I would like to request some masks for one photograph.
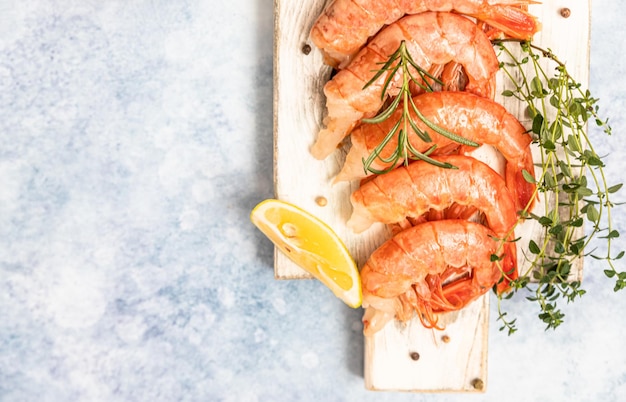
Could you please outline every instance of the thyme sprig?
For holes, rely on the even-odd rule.
[[[419,159],[443,168],[456,168],[450,164],[438,161],[428,156],[437,148],[435,144],[424,152],[418,151],[411,143],[409,139],[409,133],[413,132],[424,142],[433,142],[427,131],[421,129],[412,118],[412,111],[429,129],[458,143],[476,147],[481,145],[447,130],[433,123],[422,114],[413,102],[411,90],[411,82],[429,93],[434,90],[433,83],[442,84],[440,80],[418,65],[413,59],[407,49],[405,41],[401,41],[400,46],[365,85],[364,89],[376,82],[383,74],[387,74],[382,87],[381,100],[385,101],[390,92],[396,92],[392,85],[400,72],[401,82],[398,93],[392,100],[390,104],[374,117],[363,119],[361,123],[372,124],[377,124],[389,119],[400,107],[402,111],[400,118],[368,157],[363,159],[364,171],[376,174],[381,174],[394,169],[401,160],[407,165],[411,159]],[[389,157],[382,157],[382,151],[395,136],[398,138],[396,149]],[[389,167],[382,170],[377,169],[371,166],[377,159]],[[413,74],[414,70],[418,77]]]
[[[510,320],[502,308],[501,300],[511,297],[515,292],[525,289],[532,294],[526,298],[538,304],[540,309],[538,316],[546,325],[546,329],[556,329],[563,321],[564,315],[557,303],[559,298],[571,302],[585,294],[580,281],[572,277],[572,267],[577,259],[587,256],[606,262],[605,276],[615,280],[614,291],[626,288],[626,272],[617,270],[616,262],[624,257],[624,251],[615,252],[614,241],[621,234],[614,228],[611,218],[612,210],[617,204],[613,195],[621,189],[622,183],[610,185],[604,170],[605,166],[601,156],[597,154],[586,131],[587,122],[594,122],[607,135],[612,135],[608,119],[602,119],[599,114],[598,100],[569,74],[565,65],[550,50],[541,48],[527,41],[506,40],[493,43],[499,48],[500,67],[513,88],[503,91],[503,96],[515,98],[527,104],[527,111],[532,120],[532,132],[541,154],[541,173],[536,180],[525,174],[526,180],[535,181],[540,197],[552,197],[541,212],[531,211],[527,208],[521,214],[521,218],[537,220],[542,230],[541,240],[529,242],[526,258],[531,268],[511,283],[514,292],[498,297],[498,320],[502,322],[501,330],[507,330],[510,335],[516,331],[515,319]],[[585,253],[595,239],[603,240],[605,246]],[[591,223],[588,233],[584,233],[584,221]],[[552,76],[545,71],[554,65],[554,72]],[[520,46],[518,52],[511,48],[511,44]]]

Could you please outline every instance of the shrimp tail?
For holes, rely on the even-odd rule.
[[[526,154],[521,168],[511,163],[507,164],[506,171],[506,177],[507,187],[510,188],[513,193],[516,204],[516,208],[521,211],[522,210],[530,211],[534,206],[537,199],[536,184],[526,178],[523,171],[534,177],[534,166],[531,153],[530,152]]]
[[[526,40],[531,40],[535,33],[541,30],[541,23],[533,16],[526,11],[520,8],[507,6],[494,5],[487,11],[483,14],[475,14],[474,16],[480,20],[501,31],[506,35],[512,38]]]
[[[352,230],[356,233],[360,233],[364,231],[369,228],[376,219],[365,205],[364,200],[364,195],[360,192],[354,192],[351,196],[351,201],[353,205],[353,211],[349,219],[346,224],[348,228]]]

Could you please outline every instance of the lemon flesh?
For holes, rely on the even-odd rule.
[[[362,298],[360,275],[355,263],[343,242],[331,228],[316,217],[294,205],[286,202],[274,199],[268,199],[258,204],[252,211],[250,216],[251,222],[272,241],[276,247],[301,268],[308,272],[328,287],[334,294],[348,305],[354,308],[361,306]]]

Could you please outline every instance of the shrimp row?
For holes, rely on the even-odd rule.
[[[324,86],[327,114],[310,152],[316,159],[324,159],[336,150],[346,137],[350,136],[351,148],[335,181],[365,179],[349,199],[354,210],[346,225],[358,234],[375,223],[388,224],[394,235],[372,254],[361,270],[365,335],[373,334],[392,319],[409,320],[416,313],[425,326],[437,328],[437,314],[462,308],[495,287],[498,292],[506,292],[517,277],[517,252],[514,229],[518,221],[517,211],[532,207],[536,192],[535,183],[525,178],[535,172],[530,147],[532,139],[521,123],[502,106],[493,101],[499,62],[490,40],[495,34],[529,40],[540,28],[538,21],[524,9],[534,0],[393,0],[376,2],[369,0],[334,0],[317,20],[311,32],[311,39],[323,52],[328,63],[340,69]],[[412,101],[424,120],[409,108],[415,127],[431,139],[426,141],[415,133],[405,133],[412,148],[454,168],[445,169],[422,160],[405,161],[390,157],[399,146],[397,137],[381,144],[406,111],[401,108],[384,121],[376,124],[361,123],[363,119],[375,116],[384,105],[400,93],[404,71],[385,70],[374,80],[376,74],[403,43],[416,65],[440,80],[430,83],[438,92],[423,93],[418,84],[411,87]],[[434,125],[477,144],[494,147],[507,162],[501,174],[472,156],[475,147],[459,144],[434,129]],[[375,149],[379,157],[371,165],[374,171],[392,170],[369,178],[362,163]]]
[[[524,179],[524,172],[533,173],[534,167],[530,145],[532,138],[521,123],[501,105],[491,100],[465,92],[443,91],[420,94],[413,98],[414,105],[426,119],[435,125],[475,142],[494,146],[507,161],[505,174],[507,186],[514,196],[518,211],[532,206],[535,184]],[[336,181],[360,179],[369,174],[364,171],[362,160],[367,158],[382,141],[400,117],[402,110],[398,110],[389,119],[377,124],[362,124],[351,133],[351,146],[342,169],[336,177]],[[460,146],[452,140],[432,130],[411,111],[412,119],[421,130],[430,136],[431,142],[424,141],[411,131],[410,143],[418,152],[424,152],[436,145],[435,154],[449,153],[458,148],[461,153],[474,151],[474,147]],[[398,141],[396,137],[389,141],[380,153],[380,158],[387,158],[396,149]],[[378,158],[371,167],[380,171],[390,167],[390,163],[384,163]],[[399,159],[396,164],[402,164],[403,160]]]
[[[365,306],[372,310],[364,316],[365,334],[372,333],[394,316],[406,321],[415,310],[425,326],[436,326],[436,313],[460,309],[495,285],[499,292],[506,291],[511,280],[517,279],[517,252],[514,240],[514,229],[517,219],[514,201],[503,178],[487,165],[471,157],[459,155],[434,157],[438,161],[452,164],[459,169],[443,169],[423,161],[417,161],[377,176],[366,182],[350,196],[353,209],[348,225],[356,232],[362,232],[375,222],[405,225],[407,221],[409,228],[402,230],[373,253],[361,271]],[[472,218],[485,223],[462,226],[450,216],[439,215],[445,219],[434,222],[423,220],[439,216],[429,211],[439,212],[460,207],[470,208]],[[467,232],[482,233],[481,242],[462,240],[460,236],[469,236]],[[438,236],[424,234],[423,230],[437,229]]]
[[[429,70],[433,65],[444,65],[454,61],[462,66],[467,77],[466,91],[485,97],[493,98],[495,89],[495,78],[499,65],[495,52],[488,37],[470,20],[458,14],[427,12],[402,18],[384,29],[361,50],[349,64],[324,85],[324,92],[326,99],[327,115],[324,121],[325,127],[319,131],[316,141],[310,151],[315,158],[324,159],[333,152],[342,141],[359,123],[361,119],[374,116],[383,105],[387,97],[395,96],[399,91],[400,70],[391,78],[393,83],[383,94],[384,84],[390,73],[383,74],[366,88],[367,83],[372,79],[376,70],[380,68],[404,41],[415,63],[425,70]]]

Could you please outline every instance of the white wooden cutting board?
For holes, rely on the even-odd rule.
[[[325,101],[322,89],[332,70],[324,65],[321,54],[309,40],[309,30],[329,0],[275,0],[274,109],[274,177],[276,197],[295,204],[315,215],[331,226],[344,241],[360,268],[372,252],[391,235],[384,225],[376,225],[360,235],[352,233],[345,224],[351,213],[349,194],[358,187],[357,183],[330,184],[342,165],[347,149],[339,149],[323,162],[313,158],[309,152],[321,124]],[[407,325],[391,322],[381,331],[365,340],[365,385],[368,389],[420,392],[473,392],[486,390],[489,310],[488,294],[461,311],[445,315],[440,319],[447,325],[444,331],[426,330],[417,319]],[[546,0],[539,4],[531,6],[530,10],[543,24],[543,30],[535,36],[535,43],[554,52],[567,66],[569,72],[584,85],[588,83],[590,30],[590,0]],[[275,254],[275,278],[280,279],[311,278],[276,249]],[[530,123],[524,113],[524,106],[513,99],[499,96],[495,98],[528,127]],[[533,237],[536,229],[529,224],[516,232],[516,236]],[[573,270],[572,279],[582,279],[582,260]],[[560,14],[563,8],[570,8],[570,16],[566,19]],[[322,207],[315,201],[323,196],[328,203]],[[499,94],[504,89],[499,76]],[[521,265],[523,252],[519,252]]]

